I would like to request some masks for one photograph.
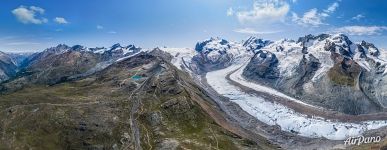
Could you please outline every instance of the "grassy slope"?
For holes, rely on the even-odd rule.
[[[63,83],[51,86],[37,85],[31,85],[15,92],[0,95],[0,123],[0,149],[87,149],[133,149],[135,146],[129,119],[134,102],[140,102],[140,107],[135,112],[134,116],[140,132],[141,148],[146,149],[153,149],[173,147],[180,149],[269,149],[274,148],[269,144],[257,145],[251,141],[243,139],[222,128],[207,114],[203,110],[193,99],[192,91],[197,89],[191,89],[175,75],[179,76],[170,65],[160,64],[160,60],[153,57],[140,57],[119,63],[95,75],[75,81]],[[134,75],[140,75],[144,78],[136,80],[130,79]]]

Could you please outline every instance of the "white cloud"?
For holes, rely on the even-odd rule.
[[[230,7],[227,11],[227,16],[233,16],[234,15],[234,11],[233,8]]]
[[[268,23],[272,22],[283,21],[285,17],[289,11],[290,7],[288,3],[284,0],[255,0],[253,4],[253,10],[233,11],[233,12],[241,23],[253,22],[254,23]]]
[[[96,28],[100,30],[104,28],[102,25],[97,25]]]
[[[255,29],[249,28],[243,28],[239,29],[235,29],[234,32],[245,34],[272,34],[282,32],[280,31],[256,31]]]
[[[27,7],[23,6],[19,6],[19,7],[13,10],[12,9],[12,14],[15,15],[18,20],[23,23],[26,24],[32,23],[33,24],[40,24],[47,23],[48,21],[47,19],[42,17],[37,17],[40,15],[44,14],[45,10],[42,8],[34,6]]]
[[[61,17],[56,17],[55,19],[54,17],[54,22],[58,23],[59,24],[68,24],[69,23],[65,18]]]
[[[338,33],[343,33],[351,35],[356,35],[360,36],[365,35],[380,35],[383,31],[387,31],[387,26],[343,26],[345,27],[338,28],[333,31],[333,32]]]
[[[323,11],[327,13],[332,13],[336,11],[336,10],[339,6],[339,3],[338,2],[334,2],[334,3],[330,5],[330,6],[326,9]]]
[[[314,8],[305,13],[304,14],[302,17],[299,17],[296,13],[292,13],[292,21],[295,22],[300,25],[305,26],[318,26],[323,24],[322,21],[323,15],[320,14],[316,11],[318,10]]]
[[[114,31],[110,31],[107,33],[112,34],[116,34],[118,32]]]
[[[352,16],[352,20],[357,20],[358,21],[362,19],[363,18],[365,18],[365,16],[361,14],[359,14],[357,15],[353,17]]]
[[[300,17],[295,13],[293,11],[292,16],[292,21],[298,24],[306,27],[310,26],[315,27],[317,27],[324,24],[326,24],[322,22],[333,13],[336,11],[339,6],[339,2],[335,2],[330,5],[329,5],[327,9],[323,10],[323,12],[319,12],[317,8],[310,9],[310,10],[306,12]]]
[[[44,14],[45,10],[39,7],[34,6],[30,6],[30,9],[37,12],[41,14]]]

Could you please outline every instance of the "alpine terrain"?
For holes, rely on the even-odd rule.
[[[165,149],[264,149],[352,149],[387,148],[387,110],[387,52],[366,41],[353,41],[344,34],[323,34],[319,35],[307,35],[296,40],[285,39],[277,41],[273,41],[252,37],[240,42],[230,41],[217,37],[199,42],[192,48],[164,48],[145,49],[133,45],[123,46],[116,44],[107,48],[103,47],[89,48],[81,45],[69,46],[62,44],[33,54],[22,54],[0,53],[0,149]],[[381,136],[381,142],[364,144],[358,147],[343,144],[345,139],[360,136]]]

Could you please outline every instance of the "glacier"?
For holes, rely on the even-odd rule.
[[[332,140],[343,140],[349,137],[358,136],[369,130],[380,128],[387,125],[387,121],[382,120],[378,121],[366,121],[358,123],[351,123],[331,121],[318,117],[309,118],[305,115],[297,112],[281,104],[267,100],[261,97],[253,95],[243,92],[240,88],[229,83],[226,78],[227,74],[236,70],[239,69],[238,71],[230,75],[230,79],[248,87],[286,98],[290,98],[288,96],[272,89],[265,87],[246,81],[241,75],[242,69],[244,65],[242,62],[231,66],[227,68],[207,73],[206,78],[209,85],[218,93],[228,98],[233,102],[237,104],[245,111],[259,120],[269,125],[277,125],[281,127],[281,130],[289,132],[296,133],[301,136],[312,138],[326,138]],[[304,105],[307,105],[295,99],[291,98],[290,99]]]

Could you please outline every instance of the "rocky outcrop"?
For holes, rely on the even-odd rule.
[[[299,77],[294,87],[295,89],[300,90],[299,88],[302,88],[304,85],[306,83],[312,79],[318,69],[320,68],[321,64],[318,59],[311,54],[307,55],[303,55],[303,57],[299,65],[298,71],[297,71],[299,75],[297,76]]]
[[[278,60],[276,56],[272,53],[267,51],[259,50],[250,61],[250,62],[245,68],[243,72],[244,76],[250,79],[256,80],[260,80],[263,82],[269,82],[279,78],[279,71],[277,67],[278,65]]]
[[[380,56],[380,54],[381,54],[379,49],[374,46],[374,44],[363,41],[360,44],[360,45],[362,48],[364,52],[365,53],[369,53],[369,55],[376,57]]]

